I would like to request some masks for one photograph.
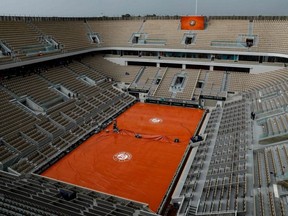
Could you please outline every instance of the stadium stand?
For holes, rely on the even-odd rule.
[[[49,84],[41,79],[40,77],[36,75],[31,75],[33,76],[26,77],[22,77],[17,79],[9,80],[5,80],[3,83],[6,89],[13,92],[18,98],[22,98],[28,95],[30,100],[34,101],[37,104],[41,105],[42,107],[49,108],[49,102],[54,101],[61,101],[61,100],[57,94],[51,90],[49,90]]]
[[[248,133],[249,129],[248,118],[246,110],[249,105],[241,100],[225,103],[223,108],[219,107],[212,111],[210,119],[207,125],[205,133],[209,134],[205,142],[200,143],[197,149],[196,157],[195,157],[184,185],[181,193],[187,198],[185,202],[190,202],[189,206],[185,203],[182,204],[189,215],[194,213],[197,206],[197,212],[204,214],[214,213],[223,214],[235,211],[246,214],[247,208],[247,189],[253,188],[253,184],[247,185],[248,180],[246,175],[247,165],[247,155],[248,146],[250,141]],[[210,164],[204,164],[204,161],[210,161]]]
[[[109,214],[118,215],[155,215],[150,213],[148,207],[144,204],[120,198],[74,186],[59,182],[46,178],[34,175],[19,177],[9,173],[1,172],[0,175],[1,188],[0,205],[0,213],[6,215],[92,215],[105,215]]]
[[[156,20],[148,20],[144,22],[140,32],[146,34],[145,43],[150,45],[148,46],[153,46],[166,45],[170,47],[177,48],[181,47],[181,41],[183,36],[183,32],[181,31],[179,27],[180,23],[179,20],[163,20],[163,22],[159,22]]]
[[[132,33],[136,33],[140,30],[143,23],[143,20],[139,19],[141,20],[114,20],[88,21],[88,23],[93,31],[99,33],[101,38],[101,42],[103,46],[130,46],[132,45],[132,41],[130,41],[131,36],[132,38]]]
[[[283,53],[287,54],[287,50],[285,48],[287,43],[287,39],[285,36],[287,33],[287,22],[284,20],[255,20],[254,24],[253,33],[259,35],[259,43],[258,48],[252,48],[253,51],[266,52],[274,52]],[[274,32],[278,32],[275,35]]]
[[[4,103],[0,105],[3,112],[1,132],[1,149],[3,152],[3,158],[1,161],[4,167],[8,168],[12,171],[18,173],[26,173],[34,169],[38,168],[40,164],[47,163],[52,157],[57,157],[62,152],[74,143],[83,138],[93,130],[98,130],[104,122],[110,119],[131,104],[136,99],[112,87],[112,83],[107,82],[107,78],[103,75],[91,70],[77,61],[67,66],[62,66],[50,68],[24,77],[17,77],[4,80],[2,84],[1,98]],[[90,83],[81,78],[84,76],[89,79]]]
[[[146,204],[98,192],[39,176],[39,174],[75,148],[92,135],[102,130],[137,100],[174,105],[199,107],[207,110],[197,132],[204,138],[200,141],[188,143],[189,153],[175,184],[163,211],[155,213],[168,215],[169,211],[174,211],[178,215],[287,215],[288,130],[287,65],[287,17],[206,17],[205,30],[189,31],[180,29],[180,17],[133,17],[129,19],[111,18],[38,18],[0,17],[0,72],[0,110],[1,114],[0,135],[0,214],[11,215],[154,215]],[[184,41],[187,34],[192,37],[190,45]],[[247,40],[253,39],[252,47],[248,46]]]
[[[24,22],[22,21],[2,21],[1,24],[1,33],[0,38],[2,39],[1,42],[5,43],[5,44],[11,51],[10,56],[13,53],[17,54],[18,53],[24,53],[30,51],[31,48],[31,52],[44,49],[44,45],[40,43],[37,32],[35,31]]]
[[[93,57],[89,57],[82,60],[81,62],[90,67],[98,72],[103,74],[111,78],[116,81],[121,82],[127,83],[131,83],[140,69],[142,68],[138,66],[121,67],[120,65],[119,65],[115,63],[114,64],[100,56],[95,56]]]
[[[206,71],[202,71],[200,72],[204,74],[200,76],[204,76],[204,86],[202,89],[202,93],[200,93],[204,95],[215,96],[221,96],[225,97],[226,81],[225,72],[220,72],[216,71],[212,72]]]
[[[74,50],[76,50],[88,48],[95,46],[95,44],[91,42],[88,36],[89,30],[85,25],[86,24],[82,21],[62,21],[64,22],[56,21],[49,21],[45,21],[33,22],[33,26],[43,35],[48,36],[52,36],[55,40],[65,52],[70,52]]]
[[[164,75],[160,84],[155,93],[155,96],[165,98],[171,98],[173,93],[174,92],[169,91],[170,87],[173,85],[172,81],[176,74],[179,73],[179,70],[177,69],[170,68],[166,70],[165,75]]]
[[[164,73],[155,92],[152,96],[163,98],[174,98],[178,99],[191,100],[192,98],[200,72],[200,70],[182,70],[171,68],[166,68]],[[182,79],[181,83],[177,83],[177,79],[178,77]]]
[[[177,92],[176,98],[179,99],[192,99],[193,93],[194,95],[195,88],[197,84],[197,80],[200,74],[200,70],[187,70],[187,73],[185,75],[187,74],[187,78],[186,85],[183,90],[182,92]]]
[[[21,61],[33,58],[43,54],[48,55],[57,53],[59,51],[49,40],[45,40],[40,32],[33,26],[31,22],[23,20],[13,20],[11,21],[1,21],[0,27],[2,31],[0,35],[0,42],[2,49],[2,54],[5,54],[6,58],[0,58],[2,63],[3,63],[5,59],[9,61]]]
[[[153,88],[152,87],[157,85],[157,79],[159,79],[161,68],[156,68],[143,66],[138,72],[134,79],[131,83],[129,87],[130,90],[134,89],[137,90],[144,91],[148,91]]]

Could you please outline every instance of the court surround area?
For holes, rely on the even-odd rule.
[[[137,103],[117,118],[117,125],[119,132],[113,132],[113,125],[109,126],[101,132],[94,135],[73,151],[45,171],[42,175],[84,187],[145,203],[148,203],[151,209],[156,212],[164,197],[186,149],[190,139],[193,135],[205,110],[191,108],[177,107],[162,105]],[[179,139],[179,143],[174,142],[175,138]]]

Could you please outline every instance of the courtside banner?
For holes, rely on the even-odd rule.
[[[181,18],[181,30],[204,30],[205,26],[205,17],[203,16],[184,16],[182,17]]]

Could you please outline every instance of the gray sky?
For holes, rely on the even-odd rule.
[[[195,15],[195,4],[196,0],[0,0],[0,15],[40,16],[86,17],[93,16],[120,16],[127,13],[134,15],[145,15],[149,14],[164,15]],[[288,15],[288,0],[198,0],[198,15],[278,15]]]

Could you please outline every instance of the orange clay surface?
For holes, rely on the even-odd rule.
[[[176,107],[161,105],[137,103],[117,118],[117,122],[120,133],[113,133],[112,124],[101,132],[94,135],[66,156],[45,171],[42,175],[91,189],[149,204],[150,209],[156,212],[162,201],[182,158],[190,138],[192,137],[197,126],[203,114],[203,110],[190,108]],[[143,138],[135,138],[135,134],[141,134]],[[180,143],[174,143],[174,138],[179,138]]]

